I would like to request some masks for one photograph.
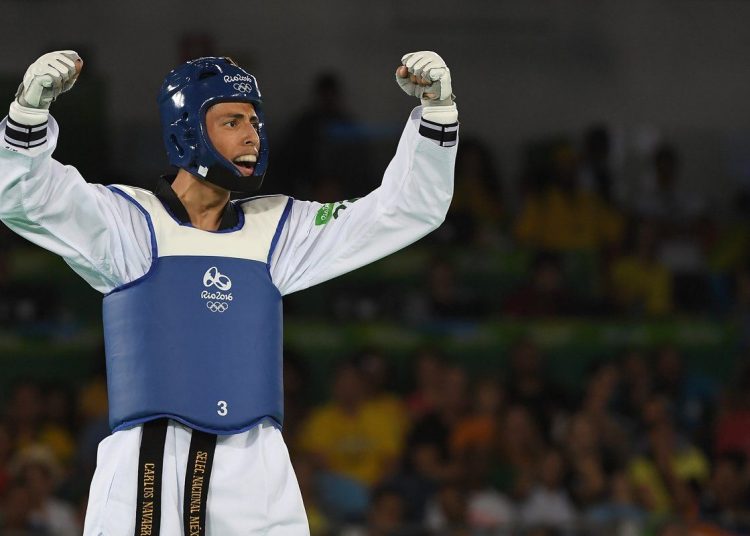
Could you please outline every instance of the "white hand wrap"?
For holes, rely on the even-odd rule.
[[[10,106],[9,117],[18,123],[31,126],[39,125],[48,121],[49,110],[44,108],[33,108],[20,105],[17,101],[13,101]]]
[[[78,74],[75,67],[76,60],[80,59],[76,51],[66,50],[44,54],[31,65],[26,72],[16,94],[16,101],[11,105],[9,116],[17,122],[31,125],[47,121],[49,104],[56,99],[60,94],[68,90],[74,85]]]
[[[432,84],[424,86],[412,81],[410,77],[402,78],[396,75],[396,79],[399,85],[407,94],[420,98],[424,107],[423,112],[423,119],[441,124],[451,124],[457,122],[457,111],[453,98],[450,71],[442,58],[434,52],[428,51],[421,51],[405,54],[402,58],[401,63],[407,67],[410,75],[423,79]]]

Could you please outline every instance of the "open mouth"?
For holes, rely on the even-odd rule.
[[[253,174],[255,167],[257,158],[253,155],[244,155],[234,159],[233,163],[241,172],[245,176],[249,176]]]

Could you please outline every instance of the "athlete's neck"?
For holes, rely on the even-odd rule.
[[[219,229],[224,209],[230,198],[230,192],[206,181],[199,180],[184,169],[180,169],[172,184],[172,188],[184,206],[189,216],[192,225],[196,228],[208,231],[215,231]]]

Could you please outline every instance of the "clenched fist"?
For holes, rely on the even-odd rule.
[[[35,108],[49,108],[50,103],[62,93],[70,89],[75,82],[83,62],[76,52],[68,50],[48,53],[36,60],[27,70],[16,94],[17,101],[23,106]]]
[[[457,119],[457,111],[453,99],[450,71],[445,62],[437,53],[430,51],[422,51],[405,54],[401,60],[402,65],[396,69],[396,80],[399,85],[407,94],[420,98],[424,107],[423,117],[431,121],[443,124],[455,123]]]
[[[44,54],[29,66],[15,95],[16,99],[11,106],[10,116],[15,120],[24,124],[34,124],[41,123],[47,120],[49,106],[60,94],[70,89],[74,84],[82,68],[83,63],[77,52],[70,50],[65,50]]]

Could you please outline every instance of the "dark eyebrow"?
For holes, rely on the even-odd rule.
[[[233,114],[224,114],[220,116],[220,120],[230,119],[228,118],[240,120],[246,118],[245,114],[237,113]],[[259,118],[254,113],[253,115],[249,117],[251,122],[255,122],[259,121]]]

